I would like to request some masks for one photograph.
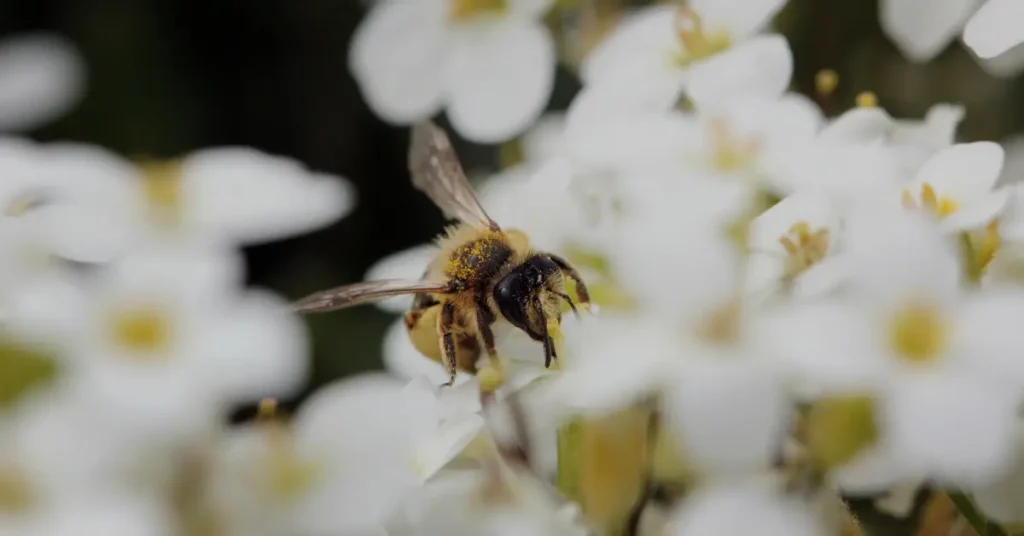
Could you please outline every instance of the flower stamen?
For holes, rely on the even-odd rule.
[[[944,218],[959,210],[959,204],[951,197],[937,194],[932,186],[925,182],[921,187],[919,196],[920,202],[915,199],[913,193],[909,190],[905,188],[902,192],[901,201],[904,208],[914,210],[923,208],[932,214],[940,218]]]
[[[146,162],[140,166],[143,173],[143,185],[151,216],[157,223],[170,225],[174,225],[180,221],[182,201],[181,174],[181,164],[175,160],[170,162]]]
[[[717,120],[710,123],[710,138],[713,145],[712,166],[715,170],[727,173],[741,171],[752,167],[760,150],[760,142],[755,139],[741,139],[731,131],[728,124],[723,120]]]
[[[682,50],[678,51],[675,59],[679,65],[685,67],[695,62],[717,54],[729,48],[732,44],[732,37],[727,33],[722,31],[716,32],[708,32],[705,28],[699,14],[690,7],[684,5],[679,8],[675,18],[675,33]]]
[[[940,311],[933,306],[917,303],[910,303],[896,312],[891,319],[889,326],[889,338],[891,346],[897,356],[906,363],[917,365],[932,363],[940,356],[948,338],[948,327]]]
[[[112,316],[109,323],[110,337],[116,345],[135,354],[142,354],[153,355],[159,353],[170,345],[171,333],[170,323],[166,315],[161,311],[154,309],[142,308],[120,311]]]
[[[474,17],[482,15],[491,15],[500,14],[506,11],[509,6],[509,0],[450,0],[449,16],[452,21],[465,21]]]
[[[805,220],[792,224],[786,235],[779,237],[779,242],[786,251],[787,255],[785,269],[785,277],[792,278],[798,276],[823,259],[829,251],[830,232],[826,227],[812,231],[810,226]]]

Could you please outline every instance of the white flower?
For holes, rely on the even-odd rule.
[[[1007,203],[1008,193],[1002,190],[992,190],[999,178],[1004,158],[1003,149],[997,144],[990,141],[956,145],[940,152],[926,162],[913,181],[904,186],[901,191],[901,200],[905,207],[912,210],[921,209],[940,219],[942,228],[948,231],[958,231],[981,228],[996,217]]]
[[[574,507],[558,505],[556,492],[534,476],[518,468],[506,467],[500,460],[492,460],[482,470],[453,472],[429,484],[421,495],[410,499],[399,514],[388,525],[389,533],[398,536],[430,536],[438,534],[457,536],[512,536],[528,534],[542,536],[584,536],[588,531],[577,523]]]
[[[67,112],[80,98],[84,83],[84,70],[83,61],[75,47],[65,39],[57,36],[39,33],[13,36],[0,42],[0,131],[31,129],[53,120]]]
[[[586,86],[613,87],[623,95],[644,96],[645,100],[663,110],[675,105],[682,92],[699,107],[742,94],[780,95],[788,86],[792,70],[792,59],[788,44],[781,35],[763,35],[759,34],[785,2],[781,0],[692,0],[684,6],[662,5],[644,8],[625,18],[613,32],[593,50],[583,63],[581,75]]]
[[[843,279],[842,259],[837,257],[841,247],[841,222],[837,211],[824,196],[808,192],[795,194],[784,199],[756,218],[750,225],[749,238],[750,255],[746,274],[748,291],[756,296],[770,296],[778,292],[791,293],[798,297],[811,297],[832,291]]]
[[[540,19],[552,4],[550,0],[388,0],[376,3],[356,32],[350,49],[349,64],[371,108],[390,123],[407,124],[426,118],[445,108],[454,129],[469,140],[488,143],[502,141],[521,133],[538,118],[546,105],[554,83],[555,65],[555,43]]]
[[[960,267],[946,240],[921,217],[873,208],[848,219],[846,255],[851,277],[849,292],[840,300],[799,307],[771,331],[781,356],[793,359],[799,374],[807,375],[825,395],[864,396],[873,400],[873,423],[903,476],[926,475],[939,481],[974,482],[991,479],[1006,467],[1011,452],[1014,416],[1022,375],[1015,356],[1024,341],[1009,320],[1024,312],[1024,295],[996,288],[968,293],[960,288]],[[895,471],[889,477],[901,478]]]
[[[59,205],[62,211],[52,218],[59,225],[59,215],[70,214],[80,216],[77,227],[68,226],[62,245],[86,262],[106,261],[132,247],[168,237],[182,240],[221,241],[229,245],[248,245],[281,239],[326,226],[348,213],[354,204],[355,191],[345,179],[307,170],[301,163],[288,158],[268,155],[253,149],[227,147],[197,151],[181,160],[137,167],[100,148],[78,144],[54,144],[40,147],[46,181],[75,202],[69,206]]]
[[[881,0],[880,19],[884,31],[910,60],[921,63],[930,61],[940,53],[955,39],[962,34],[963,43],[982,60],[998,60],[1008,65],[993,64],[989,61],[981,62],[991,74],[1006,76],[1019,71],[1024,65],[1019,56],[1010,59],[1009,51],[1024,41],[1024,31],[1019,23],[1024,16],[1020,3],[1015,0]]]
[[[756,526],[759,534],[775,536],[814,536],[827,533],[816,522],[807,505],[802,503],[796,497],[788,497],[772,487],[771,482],[747,481],[711,483],[698,489],[684,500],[670,525],[672,536],[723,536],[747,531]]]
[[[997,480],[972,490],[972,496],[979,509],[993,521],[1004,524],[1016,524],[1024,522],[1024,435],[1019,422],[1017,427],[1015,460],[1013,466]]]
[[[190,249],[156,248],[131,253],[102,271],[75,309],[77,326],[64,342],[72,371],[73,386],[80,390],[85,402],[98,411],[155,436],[178,440],[203,430],[222,414],[227,403],[291,394],[306,379],[306,342],[302,324],[288,309],[283,300],[263,292],[240,292],[241,259],[220,249],[194,247]]]
[[[1024,5],[1014,0],[988,0],[978,10],[967,23],[963,35],[964,42],[981,58],[993,58],[1002,54],[1019,44],[1024,42],[1024,27],[1021,23],[1024,18]]]
[[[240,528],[269,527],[269,534],[300,533],[315,536],[369,530],[385,521],[407,494],[421,487],[424,481],[460,452],[483,426],[479,415],[439,422],[439,405],[426,386],[418,382],[407,385],[385,375],[371,374],[337,382],[318,391],[300,410],[289,428],[279,421],[258,422],[229,437],[217,455],[210,485],[210,502],[223,522],[245,534]]]

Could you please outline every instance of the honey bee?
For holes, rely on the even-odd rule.
[[[578,315],[580,311],[565,289],[565,277],[573,281],[581,308],[589,307],[590,299],[586,286],[577,270],[560,256],[531,249],[528,236],[520,231],[502,228],[487,215],[473,192],[447,134],[434,123],[427,121],[413,126],[410,140],[409,165],[413,186],[425,193],[449,218],[461,222],[448,228],[438,241],[441,251],[428,266],[421,280],[384,280],[359,282],[315,293],[293,303],[294,310],[303,313],[332,311],[400,295],[415,294],[412,306],[405,316],[404,324],[413,344],[420,353],[443,364],[450,377],[445,386],[452,386],[458,370],[474,373],[482,349],[495,366],[499,365],[493,327],[499,316],[543,345],[546,368],[557,358],[555,345],[548,327],[550,321],[560,322],[563,301]]]

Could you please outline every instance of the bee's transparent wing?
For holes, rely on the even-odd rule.
[[[424,121],[413,126],[410,140],[409,165],[413,185],[424,193],[448,216],[477,227],[498,230],[499,226],[487,215],[474,194],[455,152],[446,133],[432,121]]]
[[[443,282],[429,281],[397,280],[381,280],[354,283],[314,293],[293,303],[292,310],[302,313],[325,312],[337,310],[400,295],[411,294],[440,293],[446,290],[447,284]]]

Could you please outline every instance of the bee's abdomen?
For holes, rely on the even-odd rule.
[[[464,243],[453,250],[445,267],[445,273],[448,277],[466,282],[471,287],[487,283],[487,279],[495,275],[512,255],[512,251],[505,242],[496,236],[488,236]]]

